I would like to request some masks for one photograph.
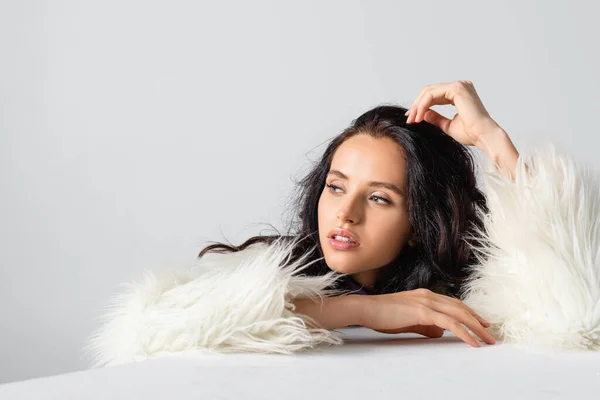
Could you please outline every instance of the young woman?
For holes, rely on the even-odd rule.
[[[600,312],[596,306],[600,296],[600,280],[595,257],[583,262],[580,256],[596,256],[596,223],[589,227],[577,227],[570,223],[574,214],[598,220],[596,203],[588,202],[597,192],[597,183],[551,148],[525,164],[505,131],[490,117],[469,80],[426,86],[409,109],[385,104],[364,113],[329,144],[321,159],[299,184],[294,220],[286,234],[254,237],[237,247],[218,243],[203,248],[193,269],[174,271],[169,278],[148,273],[145,280],[114,298],[103,327],[90,338],[84,349],[94,358],[94,366],[119,364],[190,349],[223,352],[243,351],[288,353],[309,348],[321,343],[342,344],[334,329],[357,324],[384,333],[414,332],[429,337],[441,337],[447,328],[473,347],[481,346],[475,336],[491,345],[498,338],[516,343],[530,342],[532,332],[548,330],[539,316],[553,316],[554,333],[541,342],[550,347],[600,348]],[[578,316],[567,320],[560,305],[552,314],[540,301],[546,283],[531,288],[531,276],[544,278],[569,277],[567,288],[548,293],[547,301],[562,301]],[[487,156],[486,195],[477,186],[474,161],[466,146],[475,146]],[[434,105],[453,104],[458,112],[451,121],[429,108]],[[558,259],[545,269],[536,266],[536,261],[547,261],[550,254]],[[575,237],[570,247],[559,240]],[[563,193],[562,201],[554,195],[560,189]],[[528,228],[518,225],[530,219]]]

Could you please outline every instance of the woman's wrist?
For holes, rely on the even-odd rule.
[[[296,308],[294,312],[308,316],[315,320],[322,328],[330,330],[349,326],[362,325],[365,305],[366,301],[362,298],[370,296],[352,294],[347,295],[327,297],[321,299],[294,299],[293,302]]]
[[[514,180],[515,172],[515,168],[519,157],[519,153],[506,132],[498,124],[493,123],[484,131],[480,134],[475,146],[481,150],[489,158],[502,174],[512,180]]]

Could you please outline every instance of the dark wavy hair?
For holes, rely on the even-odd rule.
[[[319,242],[318,229],[318,204],[335,151],[344,141],[358,134],[366,134],[376,138],[391,138],[405,150],[407,170],[407,200],[411,227],[418,239],[417,245],[413,247],[406,245],[392,262],[381,267],[374,288],[366,289],[369,294],[382,294],[424,288],[454,297],[461,296],[461,285],[469,273],[469,266],[477,260],[469,244],[472,234],[483,226],[478,209],[487,213],[486,197],[477,187],[473,158],[469,150],[437,127],[424,121],[406,125],[406,108],[393,105],[380,105],[364,113],[329,143],[321,158],[298,184],[291,204],[292,220],[286,234],[264,235],[252,237],[239,246],[218,243],[207,246],[200,252],[198,259],[208,252],[224,253],[240,251],[256,243],[271,244],[275,241],[295,241],[291,261],[310,252],[306,262],[314,261],[301,273],[308,275],[323,275],[332,271],[326,264]],[[349,289],[351,277],[347,275],[336,281],[336,289]]]

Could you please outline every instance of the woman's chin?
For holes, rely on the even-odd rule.
[[[343,255],[341,257],[337,255],[335,256],[329,256],[325,258],[325,260],[329,268],[340,273],[346,273],[344,274],[354,273],[354,263],[350,263],[348,258]]]

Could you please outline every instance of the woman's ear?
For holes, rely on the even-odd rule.
[[[415,234],[414,233],[408,241],[408,245],[412,247],[415,247],[417,245],[418,241],[418,240]]]
[[[418,237],[415,231],[414,226],[413,227],[411,223],[410,230],[410,236],[407,242],[407,243],[409,246],[415,248],[418,243],[419,242]]]

